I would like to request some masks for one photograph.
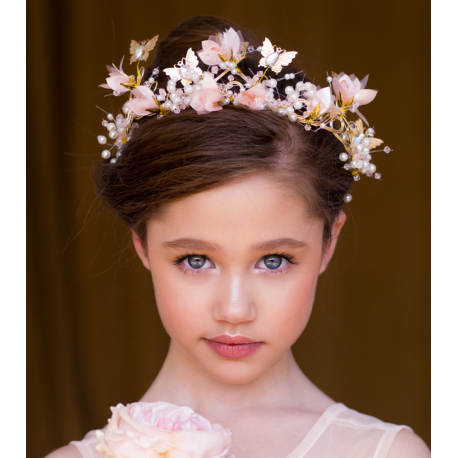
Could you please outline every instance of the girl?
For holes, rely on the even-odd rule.
[[[351,200],[349,192],[354,179],[338,159],[343,147],[334,134],[325,129],[309,132],[291,118],[243,104],[229,104],[222,109],[207,100],[195,98],[201,104],[168,116],[143,117],[116,159],[100,162],[95,170],[98,192],[131,229],[135,249],[143,264],[151,273],[158,309],[164,326],[171,339],[169,350],[161,371],[140,401],[149,402],[163,401],[189,408],[232,431],[231,452],[238,458],[370,458],[429,457],[430,453],[423,441],[407,426],[397,426],[357,412],[330,398],[310,381],[295,362],[291,347],[303,331],[311,314],[318,277],[326,268],[333,255],[340,231],[345,222],[345,203]],[[142,78],[147,82],[155,69],[171,68],[191,49],[198,50],[209,36],[237,26],[225,20],[211,17],[197,17],[186,21],[171,32],[158,47],[154,61]],[[48,458],[102,458],[102,453],[96,450],[97,440],[92,430],[82,441],[76,441],[50,454]],[[250,53],[237,65],[245,75],[258,73],[259,53]],[[288,80],[280,80],[277,87],[279,93],[287,93]],[[243,38],[253,44],[257,41],[244,31]],[[164,76],[162,71],[155,80],[161,85]],[[282,71],[295,73],[292,66]]]

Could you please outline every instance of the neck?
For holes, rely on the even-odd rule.
[[[254,380],[241,384],[229,384],[215,378],[202,368],[172,340],[164,364],[156,379],[140,401],[147,402],[165,401],[177,405],[190,407],[198,413],[215,417],[246,409],[268,409],[287,406],[298,407],[298,399],[301,405],[307,405],[313,409],[319,395],[323,395],[307,378],[299,368],[289,348],[279,359],[262,374]]]

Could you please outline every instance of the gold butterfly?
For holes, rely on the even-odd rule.
[[[354,122],[355,126],[355,127],[350,126],[352,132],[355,138],[356,137],[357,137],[364,134],[366,129],[364,127],[363,123],[361,119],[358,119],[358,120]],[[383,140],[375,138],[370,138],[370,143],[369,148],[372,149],[379,146],[383,143],[384,143]]]
[[[131,58],[130,62],[131,64],[136,61],[145,60],[148,58],[150,50],[151,52],[155,46],[158,39],[158,35],[154,37],[154,38],[140,42],[133,40],[131,41],[130,50]]]
[[[202,70],[198,67],[199,61],[197,57],[192,48],[189,48],[185,58],[178,62],[178,67],[167,68],[163,71],[170,77],[177,76],[184,86],[189,84],[193,81],[184,77],[185,74],[190,70],[194,69],[198,74],[202,74]]]
[[[297,52],[287,52],[284,50],[275,46],[275,49],[268,38],[266,38],[261,49],[261,53],[264,57],[260,59],[259,65],[263,67],[270,67],[277,74],[282,70],[282,66],[288,65],[294,58]]]

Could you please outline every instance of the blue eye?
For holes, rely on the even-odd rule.
[[[275,254],[271,254],[273,255],[267,255],[262,258],[260,262],[264,264],[267,269],[273,271],[278,271],[285,267],[288,263],[292,263],[291,260],[284,256]]]
[[[213,266],[210,260],[205,256],[196,254],[192,254],[185,257],[181,258],[179,262],[183,262],[184,266],[191,269],[196,271],[200,270],[204,270]]]

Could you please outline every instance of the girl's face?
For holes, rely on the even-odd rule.
[[[321,219],[309,217],[307,204],[295,191],[266,177],[258,175],[229,183],[214,189],[196,194],[170,205],[162,215],[147,222],[147,248],[144,252],[140,242],[134,233],[134,241],[137,251],[145,266],[151,271],[159,314],[176,350],[191,362],[221,381],[233,384],[246,383],[258,377],[285,355],[304,330],[311,313],[318,276],[323,271],[334,250],[338,233],[345,219],[343,214],[334,228],[332,242],[324,254],[322,248],[323,223]],[[255,343],[238,343],[232,336],[241,336]],[[235,344],[221,343],[224,339],[224,336]]]

